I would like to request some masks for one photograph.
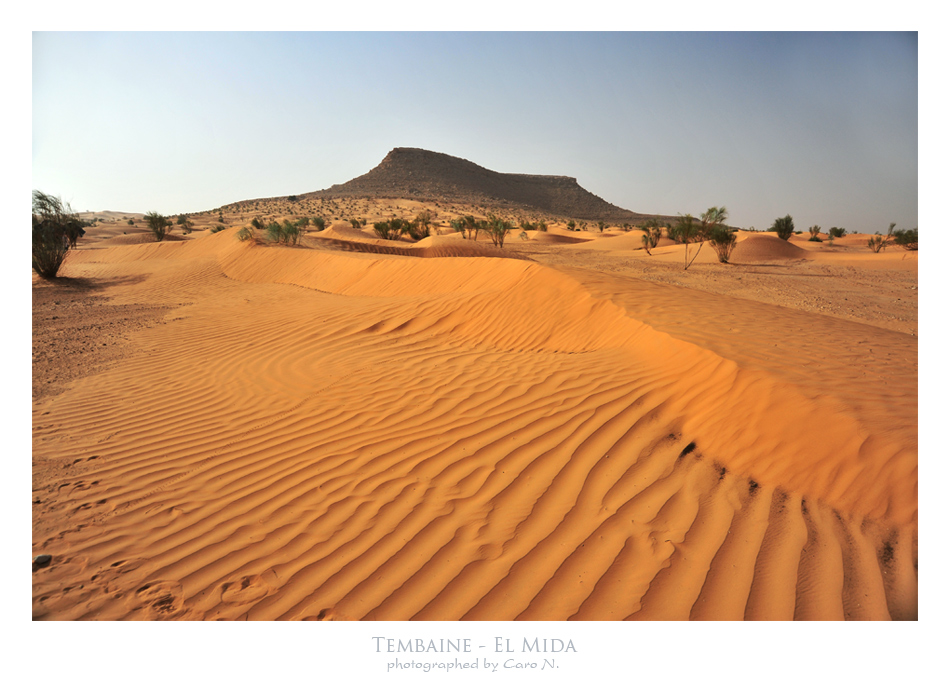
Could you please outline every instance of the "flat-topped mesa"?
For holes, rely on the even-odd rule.
[[[571,218],[620,222],[636,222],[650,217],[620,208],[587,191],[578,184],[576,178],[564,176],[498,173],[461,158],[416,148],[395,148],[387,154],[380,164],[367,173],[342,184],[334,185],[327,189],[305,194],[302,198],[359,197],[382,197],[414,199],[447,203],[472,204],[498,208],[530,208],[542,213]]]

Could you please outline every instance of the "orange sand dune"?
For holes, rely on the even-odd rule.
[[[773,236],[765,235],[747,237],[738,242],[729,260],[734,263],[746,263],[805,258],[807,254],[806,250],[791,243]]]
[[[89,279],[138,277],[106,290],[117,303],[178,304],[158,327],[136,332],[127,357],[107,371],[78,381],[65,393],[34,405],[34,462],[69,465],[74,475],[33,491],[42,501],[34,525],[34,552],[53,554],[53,564],[34,573],[33,617],[53,619],[596,619],[904,619],[917,617],[917,466],[916,339],[902,334],[757,302],[503,257],[424,258],[241,244],[230,230],[188,242],[105,248],[71,253],[63,273]]]

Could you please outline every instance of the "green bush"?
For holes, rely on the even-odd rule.
[[[894,232],[893,237],[895,243],[907,250],[914,251],[918,251],[918,232],[917,228],[909,230],[903,229]]]
[[[243,242],[250,240],[254,238],[254,234],[252,229],[245,226],[238,231],[236,235],[237,239]]]
[[[874,253],[878,253],[884,250],[887,246],[893,242],[893,230],[897,223],[891,223],[889,227],[887,235],[883,237],[878,231],[873,237],[868,240],[868,245]]]
[[[326,226],[326,222],[324,218],[317,216],[312,219],[312,222],[317,231],[321,231],[325,230]]]
[[[225,225],[217,224],[212,228],[210,232],[213,234],[217,233],[225,229]]]
[[[264,228],[264,226],[260,219],[256,216],[251,222],[252,227],[259,230]]]
[[[32,268],[41,277],[50,279],[56,276],[69,250],[71,235],[77,236],[82,228],[77,215],[68,205],[63,203],[60,198],[48,195],[38,190],[32,190]]]
[[[651,250],[656,247],[657,242],[657,238],[650,232],[645,232],[642,236],[642,244],[648,255],[652,254]]]
[[[490,214],[487,224],[487,231],[494,245],[498,247],[503,247],[504,241],[512,228],[514,227],[512,223],[506,220],[502,219]]]
[[[134,220],[130,219],[126,223],[130,226],[134,226],[135,224]]]
[[[709,236],[710,244],[716,252],[718,258],[721,263],[728,263],[731,253],[736,246],[737,240],[734,232],[724,226],[719,226],[712,229]]]
[[[792,217],[789,215],[784,216],[786,217],[776,219],[771,229],[771,230],[775,232],[779,238],[787,241],[790,238],[794,231],[794,225]]]
[[[170,222],[162,215],[155,212],[149,212],[145,217],[146,222],[158,242],[160,242],[165,238],[167,227],[170,227]]]

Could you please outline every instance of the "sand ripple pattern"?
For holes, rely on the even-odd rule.
[[[748,361],[634,311],[621,295],[545,267],[510,259],[386,257],[244,246],[222,233],[172,247],[136,246],[79,252],[68,270],[80,275],[145,273],[146,279],[123,289],[116,299],[180,304],[160,327],[136,334],[136,350],[113,369],[84,380],[34,412],[34,455],[78,464],[82,472],[46,492],[51,500],[34,535],[35,549],[55,554],[54,564],[34,575],[33,617],[56,619],[400,620],[905,619],[917,617],[916,449],[916,417],[903,408],[882,423],[873,386],[822,398],[813,383],[783,380],[750,355]],[[665,287],[661,297],[669,313],[690,308]],[[822,434],[803,434],[819,418]]]

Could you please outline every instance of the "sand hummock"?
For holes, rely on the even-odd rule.
[[[916,282],[916,260],[845,247],[808,249],[770,237],[743,235],[729,266],[704,253],[684,272],[682,245],[658,247],[651,258],[636,246],[640,233],[594,235],[578,243],[514,237],[501,249],[446,234],[415,243],[383,241],[335,225],[294,248],[237,240],[237,226],[176,242],[82,246],[68,256],[59,283],[34,282],[34,319],[51,319],[62,286],[95,287],[95,309],[109,308],[112,338],[87,341],[109,353],[96,367],[33,397],[34,554],[49,553],[53,562],[33,574],[34,619],[468,620],[913,619],[917,617],[917,295],[913,293],[913,330],[893,312],[850,313],[844,302],[794,307],[789,296],[813,265],[815,287],[849,274],[853,291],[887,280]],[[79,352],[85,321],[59,331],[49,321],[39,347]]]

